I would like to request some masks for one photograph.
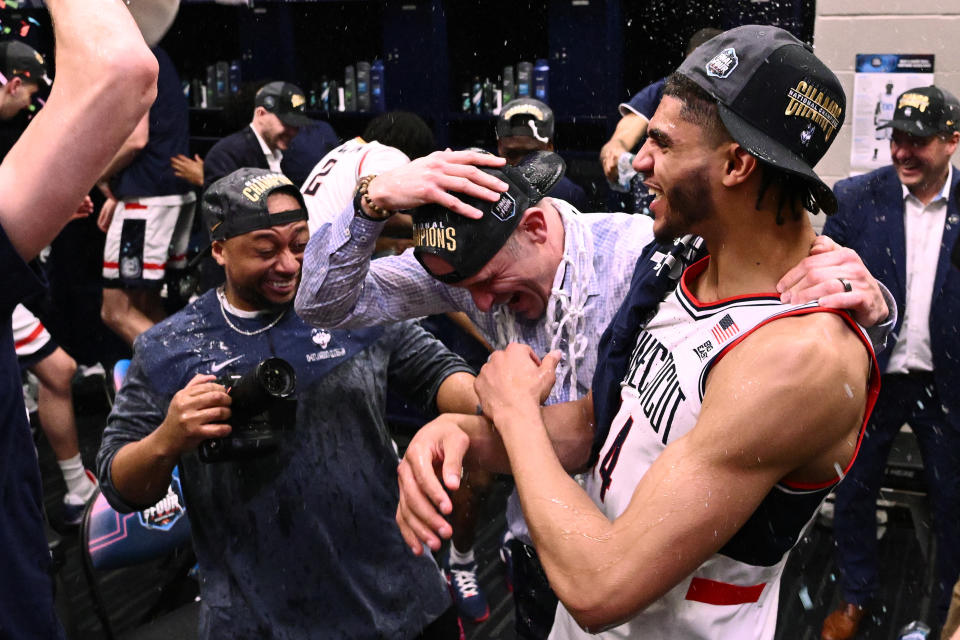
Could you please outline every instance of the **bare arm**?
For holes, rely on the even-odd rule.
[[[421,428],[411,441],[398,468],[400,491],[397,521],[403,536],[415,554],[421,553],[423,544],[434,550],[440,549],[442,539],[452,536],[452,529],[442,515],[452,513],[452,504],[444,487],[454,492],[460,487],[462,469],[480,469],[501,473],[511,473],[510,462],[500,436],[484,416],[445,414]],[[542,407],[542,416],[551,443],[561,464],[571,472],[582,470],[588,461],[593,434],[592,395],[579,400]],[[552,383],[552,375],[541,380],[541,398]]]
[[[305,253],[302,279],[295,301],[296,311],[304,320],[316,326],[339,328],[368,326],[455,310],[458,306],[451,303],[451,288],[433,279],[409,253],[380,259],[371,263],[371,256],[376,239],[382,231],[383,223],[355,217],[352,201],[338,218],[320,226],[312,236]],[[503,164],[503,159],[492,155],[463,151],[432,154],[378,175],[369,184],[369,194],[376,205],[390,211],[409,209],[427,202],[458,203],[456,210],[465,215],[478,211],[465,204],[448,191],[459,192],[495,201],[506,184],[480,170],[478,166]],[[470,296],[461,292],[460,299]]]
[[[523,374],[537,375],[518,353],[497,352],[481,373],[476,385],[483,404],[494,408],[494,420],[506,446],[522,504],[534,542],[554,590],[580,625],[594,631],[619,623],[653,603],[724,545],[743,524],[775,483],[783,479],[811,482],[826,481],[836,475],[831,466],[838,461],[842,467],[853,455],[864,410],[868,364],[861,343],[835,316],[818,315],[780,320],[758,330],[718,363],[711,374],[696,428],[669,445],[637,485],[626,511],[611,522],[558,463]]]
[[[618,168],[617,164],[620,156],[625,152],[629,152],[634,149],[647,130],[648,119],[635,113],[629,113],[621,117],[610,140],[601,147],[600,159],[604,174],[612,182],[616,182],[618,178]]]
[[[146,146],[149,138],[149,110],[139,121],[133,131],[122,144],[102,174],[103,179],[111,177],[131,163],[139,152]]]
[[[203,440],[228,435],[231,428],[225,423],[230,415],[229,406],[230,398],[223,386],[212,382],[216,378],[211,375],[197,375],[171,399],[165,420],[158,428],[141,440],[125,445],[116,453],[111,466],[111,477],[115,489],[127,503],[142,505],[153,504],[165,495],[172,471],[182,453],[197,448]]]
[[[21,136],[0,166],[0,224],[21,256],[30,260],[52,240],[75,212],[77,204],[98,179],[117,150],[149,108],[155,98],[158,66],[122,0],[96,0],[85,2],[70,0],[49,0],[46,4],[52,17],[56,44],[56,77],[49,99]]]

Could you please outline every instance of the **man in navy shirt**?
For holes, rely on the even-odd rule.
[[[15,304],[44,285],[41,277],[27,265],[70,219],[79,203],[154,100],[158,66],[122,2],[81,3],[68,0],[46,0],[55,30],[57,78],[43,112],[34,118],[0,165],[0,271],[0,312],[6,319],[0,330],[0,577],[0,637],[42,639],[64,637],[54,612],[49,552],[44,534],[40,473],[26,415],[9,318]]]
[[[141,333],[166,315],[160,293],[168,269],[182,269],[186,264],[186,251],[193,219],[196,197],[190,184],[176,177],[170,164],[170,157],[187,152],[189,143],[188,108],[176,69],[165,51],[155,46],[152,50],[160,67],[157,98],[150,110],[114,157],[98,185],[106,198],[98,219],[98,226],[107,233],[103,267],[104,288],[101,315],[106,325],[129,344]]]
[[[286,176],[266,170],[245,167],[212,184],[203,196],[202,214],[212,241],[213,256],[227,273],[224,287],[209,291],[138,338],[132,363],[108,421],[97,463],[104,494],[115,508],[128,513],[154,503],[164,495],[173,466],[178,464],[202,578],[200,636],[237,639],[322,637],[355,640],[424,638],[456,640],[460,631],[446,586],[433,559],[409,555],[394,524],[398,457],[385,421],[386,387],[394,388],[428,411],[474,411],[473,373],[463,361],[411,321],[353,331],[312,329],[291,309],[309,233],[303,196]],[[243,437],[237,399],[215,380],[229,374],[244,374],[269,358],[283,358],[295,373],[295,416],[289,429],[272,432],[273,444],[252,457],[205,462],[196,450],[208,438]]]

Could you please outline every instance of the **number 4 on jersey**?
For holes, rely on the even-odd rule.
[[[633,418],[629,417],[621,429],[604,458],[599,469],[599,475],[602,480],[600,495],[601,502],[604,501],[605,495],[612,482],[612,473],[617,463],[624,443],[630,431],[633,424]]]

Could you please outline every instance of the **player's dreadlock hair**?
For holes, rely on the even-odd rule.
[[[679,117],[702,128],[707,135],[710,142],[715,146],[732,140],[720,117],[716,99],[694,82],[682,75],[674,73],[667,78],[663,93],[676,98],[684,103]],[[795,220],[801,217],[805,209],[817,214],[820,209],[813,196],[810,183],[800,176],[781,170],[760,160],[761,181],[755,206],[758,210],[770,187],[775,187],[778,194],[776,222],[781,225],[785,222],[784,209]]]

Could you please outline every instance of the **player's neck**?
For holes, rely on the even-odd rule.
[[[782,225],[776,225],[775,213],[766,211],[754,211],[752,215],[745,216],[741,221],[704,233],[704,238],[711,256],[708,268],[693,285],[693,292],[699,301],[708,302],[743,295],[775,292],[777,283],[785,272],[807,256],[816,235],[805,211],[799,220],[792,220],[789,215]]]

